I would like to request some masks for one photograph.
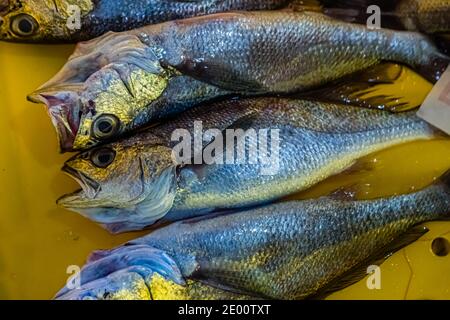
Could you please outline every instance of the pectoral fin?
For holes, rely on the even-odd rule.
[[[188,58],[186,58],[179,64],[175,68],[180,72],[196,79],[229,91],[232,92],[236,92],[259,93],[262,89],[261,84],[252,79],[246,79],[241,75],[234,71],[217,59],[200,60]]]

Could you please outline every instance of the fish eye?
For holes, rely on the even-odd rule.
[[[26,14],[21,14],[17,16],[16,16],[12,19],[11,28],[14,33],[19,36],[25,37],[30,36],[34,34],[38,28],[38,24],[36,20],[31,16]]]
[[[93,126],[93,133],[96,138],[100,139],[104,139],[109,138],[113,136],[118,132],[120,125],[120,120],[115,116],[110,114],[106,114],[99,117],[94,121]]]
[[[94,165],[101,168],[105,168],[111,164],[114,160],[116,155],[115,151],[109,148],[104,147],[93,151],[91,155],[91,160]]]

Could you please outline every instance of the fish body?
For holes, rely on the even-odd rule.
[[[376,151],[405,142],[435,137],[436,131],[411,112],[396,115],[381,111],[305,100],[274,98],[251,98],[218,102],[189,110],[170,121],[131,137],[83,152],[69,160],[63,170],[79,182],[84,190],[62,197],[59,201],[60,205],[80,213],[104,226],[112,232],[139,230],[158,221],[172,221],[205,214],[215,210],[233,209],[270,202],[285,196],[305,189],[352,166],[357,159]],[[188,142],[185,152],[191,151],[187,161],[178,157],[184,142]],[[234,134],[242,130],[235,140],[226,136],[229,129]],[[197,124],[203,125],[199,136]],[[195,136],[201,147],[195,147]],[[218,155],[208,160],[209,155]]]
[[[324,197],[316,200],[297,201],[280,203],[223,216],[215,216],[178,222],[157,230],[146,236],[129,242],[124,246],[114,250],[96,253],[81,272],[81,289],[71,290],[64,289],[57,295],[58,299],[102,298],[104,291],[115,290],[108,283],[108,275],[113,278],[119,270],[147,266],[149,270],[141,273],[141,281],[146,282],[152,297],[172,299],[180,288],[185,288],[178,298],[192,298],[209,299],[213,288],[260,298],[283,299],[301,299],[324,295],[357,281],[365,275],[367,267],[374,263],[379,263],[390,254],[425,234],[428,229],[415,226],[426,221],[447,218],[450,213],[450,197],[449,178],[448,174],[438,183],[416,193],[380,199],[362,201]],[[123,257],[127,257],[127,263],[123,264]],[[349,277],[352,273],[360,276]]]
[[[342,22],[314,12],[252,12],[226,13],[168,22],[124,33],[110,34],[80,45],[67,63],[57,75],[28,98],[33,101],[46,104],[58,133],[61,149],[65,151],[84,149],[171,116],[199,104],[228,96],[251,96],[303,92],[385,61],[394,61],[405,64],[421,71],[432,81],[436,81],[448,64],[448,58],[439,52],[429,40],[420,34],[387,30],[371,30],[359,25]],[[104,132],[98,128],[105,123],[111,130]]]
[[[0,24],[0,40],[23,42],[53,43],[86,41],[110,31],[124,31],[167,21],[235,10],[273,10],[287,7],[290,1],[286,0],[203,0],[199,1],[155,0],[64,0],[1,0],[0,5],[0,17],[2,24]]]

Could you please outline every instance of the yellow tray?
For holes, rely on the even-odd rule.
[[[96,225],[78,215],[58,208],[54,201],[61,195],[78,187],[71,179],[63,175],[59,170],[68,155],[58,155],[56,138],[50,121],[43,107],[28,103],[24,97],[56,73],[73,50],[73,46],[56,46],[24,45],[0,43],[0,102],[1,106],[0,129],[0,299],[49,299],[64,285],[68,277],[67,268],[71,265],[82,265],[89,253],[95,249],[113,247],[127,240],[145,234],[141,233],[112,236]],[[387,150],[367,158],[365,162],[372,169],[358,173],[348,173],[335,177],[304,193],[300,197],[320,196],[345,185],[357,185],[361,199],[406,192],[424,187],[450,167],[450,140],[414,143]],[[332,295],[330,299],[450,299],[450,255],[438,257],[431,251],[431,241],[437,237],[442,237],[450,241],[450,223],[434,222],[426,225],[432,230],[418,241],[389,258],[381,267],[381,289],[368,289],[365,280]]]

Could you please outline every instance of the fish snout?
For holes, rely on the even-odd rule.
[[[39,104],[43,104],[47,107],[47,111],[56,130],[61,151],[64,152],[73,150],[73,146],[80,124],[82,113],[81,103],[77,92],[48,92],[38,91],[27,96],[28,101]]]

